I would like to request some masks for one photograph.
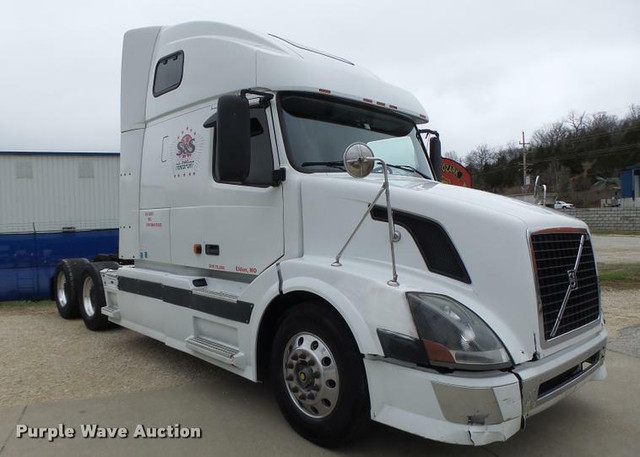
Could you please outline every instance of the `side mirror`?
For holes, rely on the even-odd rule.
[[[442,175],[441,145],[439,137],[434,135],[429,140],[429,149],[430,157],[434,170],[436,176],[435,177],[437,181],[441,181]]]
[[[224,95],[219,98],[217,108],[217,116],[215,166],[217,173],[217,179],[223,181],[244,182],[249,174],[251,157],[251,138],[249,102],[244,96]]]

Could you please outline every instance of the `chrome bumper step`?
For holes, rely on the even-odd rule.
[[[211,358],[239,368],[245,368],[245,355],[236,348],[217,341],[201,337],[192,336],[184,340],[187,348]]]

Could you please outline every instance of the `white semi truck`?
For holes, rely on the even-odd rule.
[[[114,324],[135,330],[253,381],[270,379],[280,408],[292,427],[307,439],[324,446],[339,446],[356,436],[371,419],[433,440],[478,446],[507,439],[524,427],[526,419],[559,401],[587,381],[606,377],[604,359],[607,336],[601,310],[596,265],[587,225],[557,212],[479,191],[439,183],[440,144],[436,132],[426,129],[427,115],[416,98],[347,60],[279,38],[217,23],[197,22],[168,27],[150,27],[129,31],[124,38],[122,67],[119,261],[91,263],[81,259],[62,260],[54,282],[57,305],[63,317],[82,316],[88,328],[98,330]]]

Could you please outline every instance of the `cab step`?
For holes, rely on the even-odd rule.
[[[102,314],[109,317],[113,319],[119,320],[121,317],[119,308],[115,308],[107,306],[106,306],[101,309]]]
[[[245,355],[236,348],[217,341],[206,338],[194,336],[191,336],[185,340],[187,348],[204,355],[227,364],[240,368],[245,368]]]

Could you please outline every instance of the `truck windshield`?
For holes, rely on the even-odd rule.
[[[344,171],[342,165],[344,150],[354,142],[365,142],[373,151],[375,156],[394,166],[389,170],[391,174],[411,176],[421,176],[432,179],[432,174],[415,124],[409,119],[373,108],[328,97],[307,94],[285,93],[280,96],[281,114],[289,161],[298,170],[306,172],[337,172]],[[377,166],[373,172],[382,172],[381,168]]]

